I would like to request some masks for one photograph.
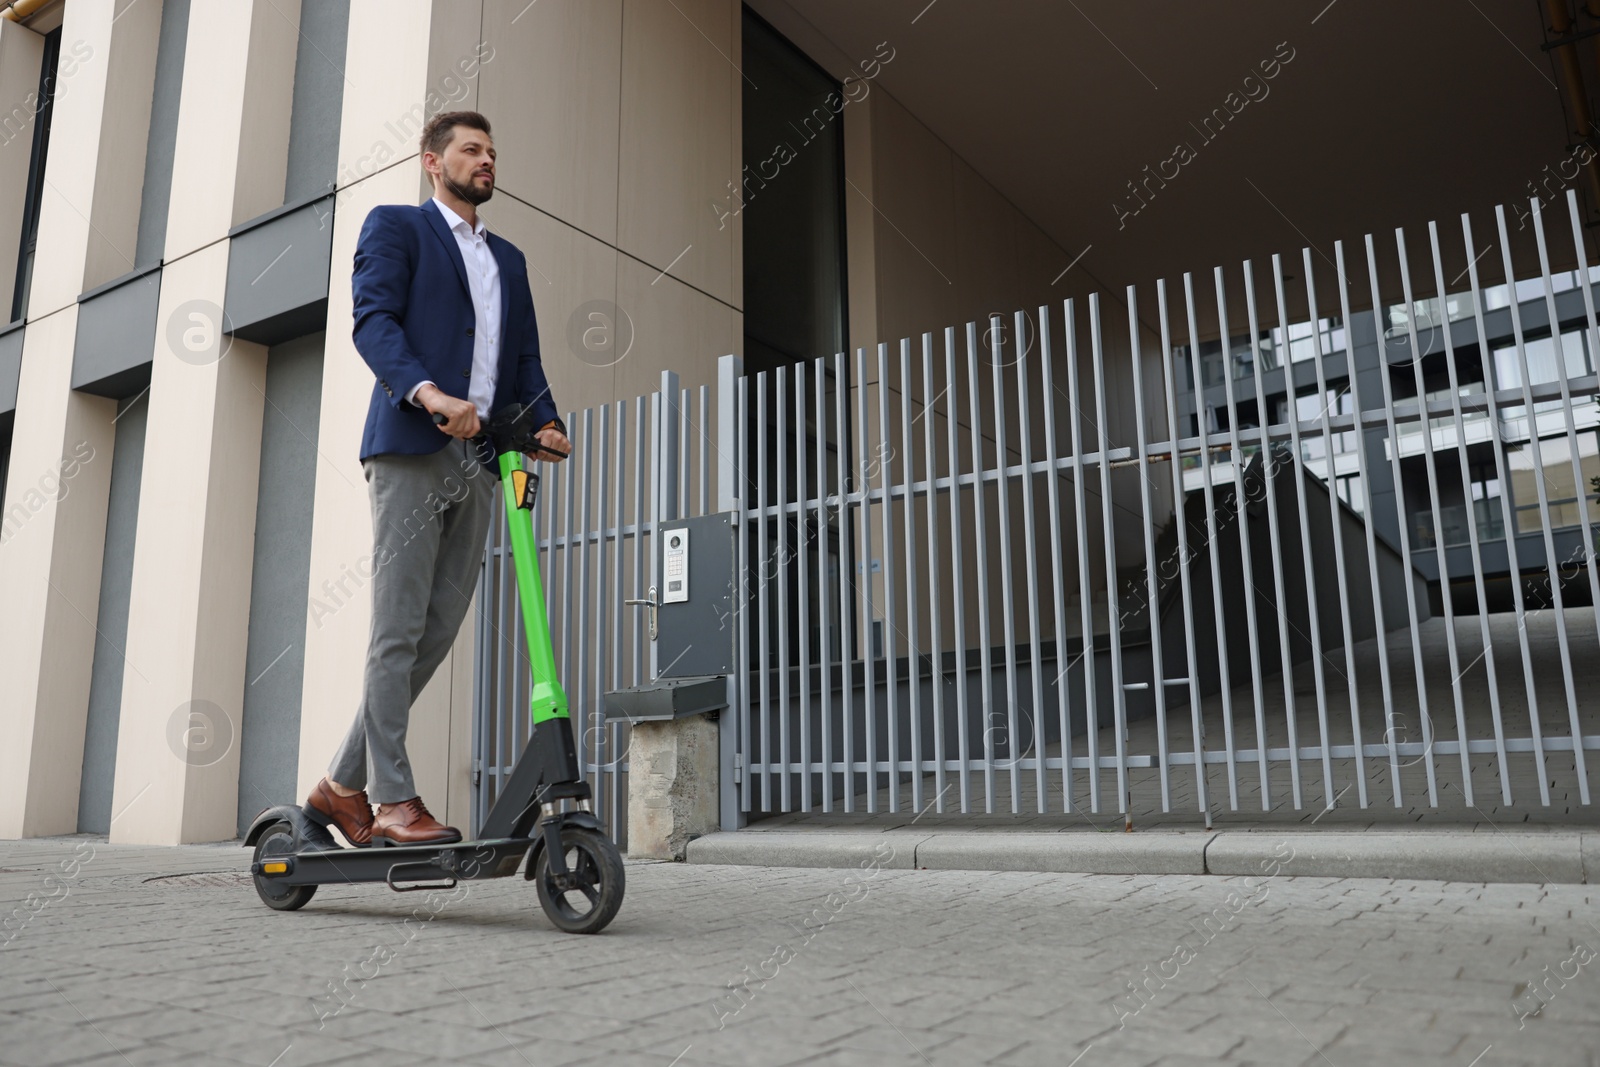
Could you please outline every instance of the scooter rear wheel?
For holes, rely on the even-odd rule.
[[[564,932],[590,934],[603,930],[617,914],[623,899],[625,878],[622,860],[613,842],[601,832],[585,828],[571,828],[562,830],[561,837],[568,869],[578,879],[578,887],[563,891],[556,886],[549,865],[548,850],[540,849],[535,862],[534,879],[541,906],[552,923]]]
[[[311,900],[317,887],[313,885],[286,885],[258,874],[253,879],[258,894],[264,903],[276,910],[289,911],[298,910]],[[255,864],[277,857],[292,855],[296,850],[294,827],[287,821],[281,821],[267,827],[258,840],[253,856]]]

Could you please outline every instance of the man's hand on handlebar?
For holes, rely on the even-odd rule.
[[[538,456],[545,461],[558,463],[571,453],[572,448],[570,440],[556,428],[554,423],[550,423],[536,433],[535,437],[541,446],[557,451],[539,451]]]
[[[478,436],[482,429],[475,406],[470,401],[450,396],[430,383],[419,389],[415,398],[418,403],[436,416],[443,416],[444,421],[434,419],[440,430],[452,437],[465,440]]]

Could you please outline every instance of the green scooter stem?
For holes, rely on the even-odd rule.
[[[567,697],[558,679],[551,640],[532,524],[531,510],[523,507],[514,483],[513,472],[524,471],[524,456],[519,452],[503,452],[498,457],[517,586],[525,627],[532,679],[530,709],[533,724],[569,717]],[[529,478],[537,479],[537,475],[529,471]]]

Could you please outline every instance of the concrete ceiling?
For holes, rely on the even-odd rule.
[[[1349,255],[1369,231],[1378,239],[1381,259],[1394,259],[1394,227],[1406,226],[1413,277],[1428,275],[1426,222],[1440,221],[1448,279],[1464,266],[1459,215],[1471,211],[1478,250],[1494,239],[1492,206],[1527,202],[1529,183],[1568,156],[1558,79],[1542,43],[1540,5],[1532,0],[1247,0],[1184,4],[1158,0],[790,0],[782,28],[826,66],[871,55],[882,40],[897,50],[878,82],[1049,234],[1088,276],[1077,287],[1107,291],[1253,258],[1260,269],[1275,251],[1296,265],[1306,245],[1314,247],[1321,272],[1342,237]],[[1209,142],[1197,128],[1212,110],[1240,100],[1260,62],[1293,53],[1273,80],[1248,86],[1254,95]],[[1164,164],[1169,180],[1135,216],[1128,186],[1162,165],[1181,143],[1194,149],[1185,165]],[[1551,231],[1553,255],[1573,260],[1564,203]],[[1535,255],[1528,230],[1512,242],[1519,264]],[[1500,277],[1498,247],[1482,261],[1487,283]],[[1354,297],[1367,290],[1364,261],[1356,260]],[[1592,88],[1598,88],[1588,40],[1580,45]],[[1393,266],[1384,269],[1384,289],[1395,290]]]

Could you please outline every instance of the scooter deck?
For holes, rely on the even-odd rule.
[[[534,838],[505,838],[466,841],[445,845],[381,846],[306,851],[271,857],[252,865],[252,874],[286,885],[311,885],[383,882],[394,888],[403,888],[396,883],[416,883],[495,878],[515,875]],[[255,868],[270,868],[282,863],[283,871]]]

